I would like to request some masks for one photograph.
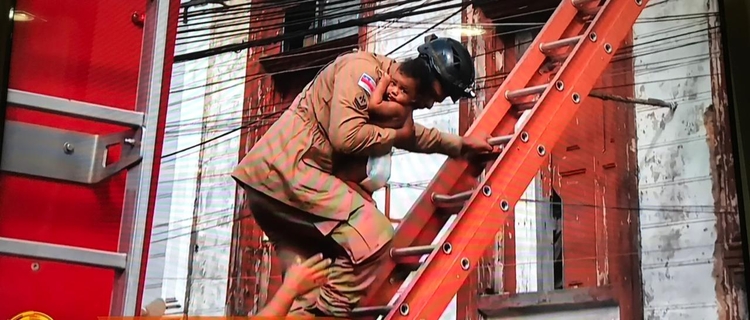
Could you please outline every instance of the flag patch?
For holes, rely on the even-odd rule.
[[[361,87],[369,94],[372,94],[376,86],[376,82],[375,81],[372,77],[365,73],[363,73],[359,79],[358,84]]]

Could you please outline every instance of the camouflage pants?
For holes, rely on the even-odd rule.
[[[246,201],[257,223],[274,245],[276,252],[282,263],[282,270],[317,253],[322,253],[332,260],[327,283],[322,287],[296,299],[291,308],[289,315],[300,316],[326,315],[340,317],[346,317],[353,308],[357,306],[374,280],[378,269],[388,258],[388,251],[393,233],[391,222],[370,202],[353,212],[348,221],[333,221],[298,210],[253,189],[245,186]],[[334,224],[328,234],[321,233],[319,224]]]

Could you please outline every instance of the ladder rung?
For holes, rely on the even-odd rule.
[[[409,273],[413,272],[417,270],[422,266],[422,262],[421,262],[417,260],[407,260],[407,261],[399,263],[400,268],[405,271]]]
[[[493,137],[488,140],[489,144],[493,146],[503,145],[509,142],[513,137],[513,135],[507,135],[503,136]]]
[[[537,101],[536,100],[531,102],[515,105],[516,108],[519,113],[521,113],[531,109],[536,105]]]
[[[364,307],[354,308],[350,314],[351,317],[359,317],[378,316],[383,315],[388,313],[393,308],[390,306],[373,306],[371,307]]]
[[[545,84],[526,88],[513,91],[505,91],[505,98],[509,100],[515,99],[531,95],[543,93],[547,89],[548,85]]]
[[[470,198],[473,193],[473,190],[470,190],[452,195],[433,194],[432,197],[433,201],[439,203],[444,203],[461,202],[466,201]]]
[[[571,0],[571,3],[575,6],[579,6],[586,3],[594,1],[595,0]]]
[[[435,250],[437,246],[427,245],[422,246],[418,246],[401,248],[393,248],[389,251],[392,258],[398,257],[411,256],[428,254]]]
[[[125,270],[127,263],[127,255],[122,253],[114,252],[71,246],[8,238],[0,237],[0,255],[6,255],[17,256],[32,259],[40,259],[111,269],[120,271]]]
[[[540,50],[545,52],[559,48],[568,46],[572,46],[578,43],[584,37],[580,35],[573,37],[559,40],[540,44]]]

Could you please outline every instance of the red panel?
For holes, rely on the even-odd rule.
[[[135,101],[142,36],[142,29],[131,22],[132,12],[144,12],[146,2],[133,0],[79,1],[41,1],[19,0],[17,10],[27,11],[37,17],[34,21],[16,23],[11,61],[10,88],[133,110]],[[124,189],[125,173],[120,174],[95,186],[86,186],[25,176],[0,173],[0,236],[71,245],[113,251],[117,250]],[[0,282],[3,288],[0,292],[0,319],[7,319],[23,311],[32,310],[44,312],[56,320],[74,320],[89,319],[108,314],[112,291],[113,271],[41,261],[39,271],[33,271],[31,265],[35,260],[0,257]],[[119,127],[10,107],[7,120],[22,121],[89,133],[106,133],[120,131]]]

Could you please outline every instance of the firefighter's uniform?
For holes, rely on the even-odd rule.
[[[240,162],[232,175],[245,189],[246,200],[255,219],[274,244],[284,264],[295,263],[299,254],[306,257],[318,252],[323,252],[334,258],[328,283],[318,290],[298,299],[292,307],[292,314],[306,314],[307,310],[317,309],[342,317],[357,304],[374,278],[378,266],[387,256],[387,248],[394,233],[391,223],[376,207],[331,174],[334,158],[378,156],[388,153],[394,145],[396,131],[367,124],[368,88],[381,72],[389,72],[396,62],[389,58],[362,51],[342,55],[322,70]],[[461,137],[415,124],[416,139],[412,145],[398,145],[399,148],[422,153],[440,153],[455,157],[460,155]]]

